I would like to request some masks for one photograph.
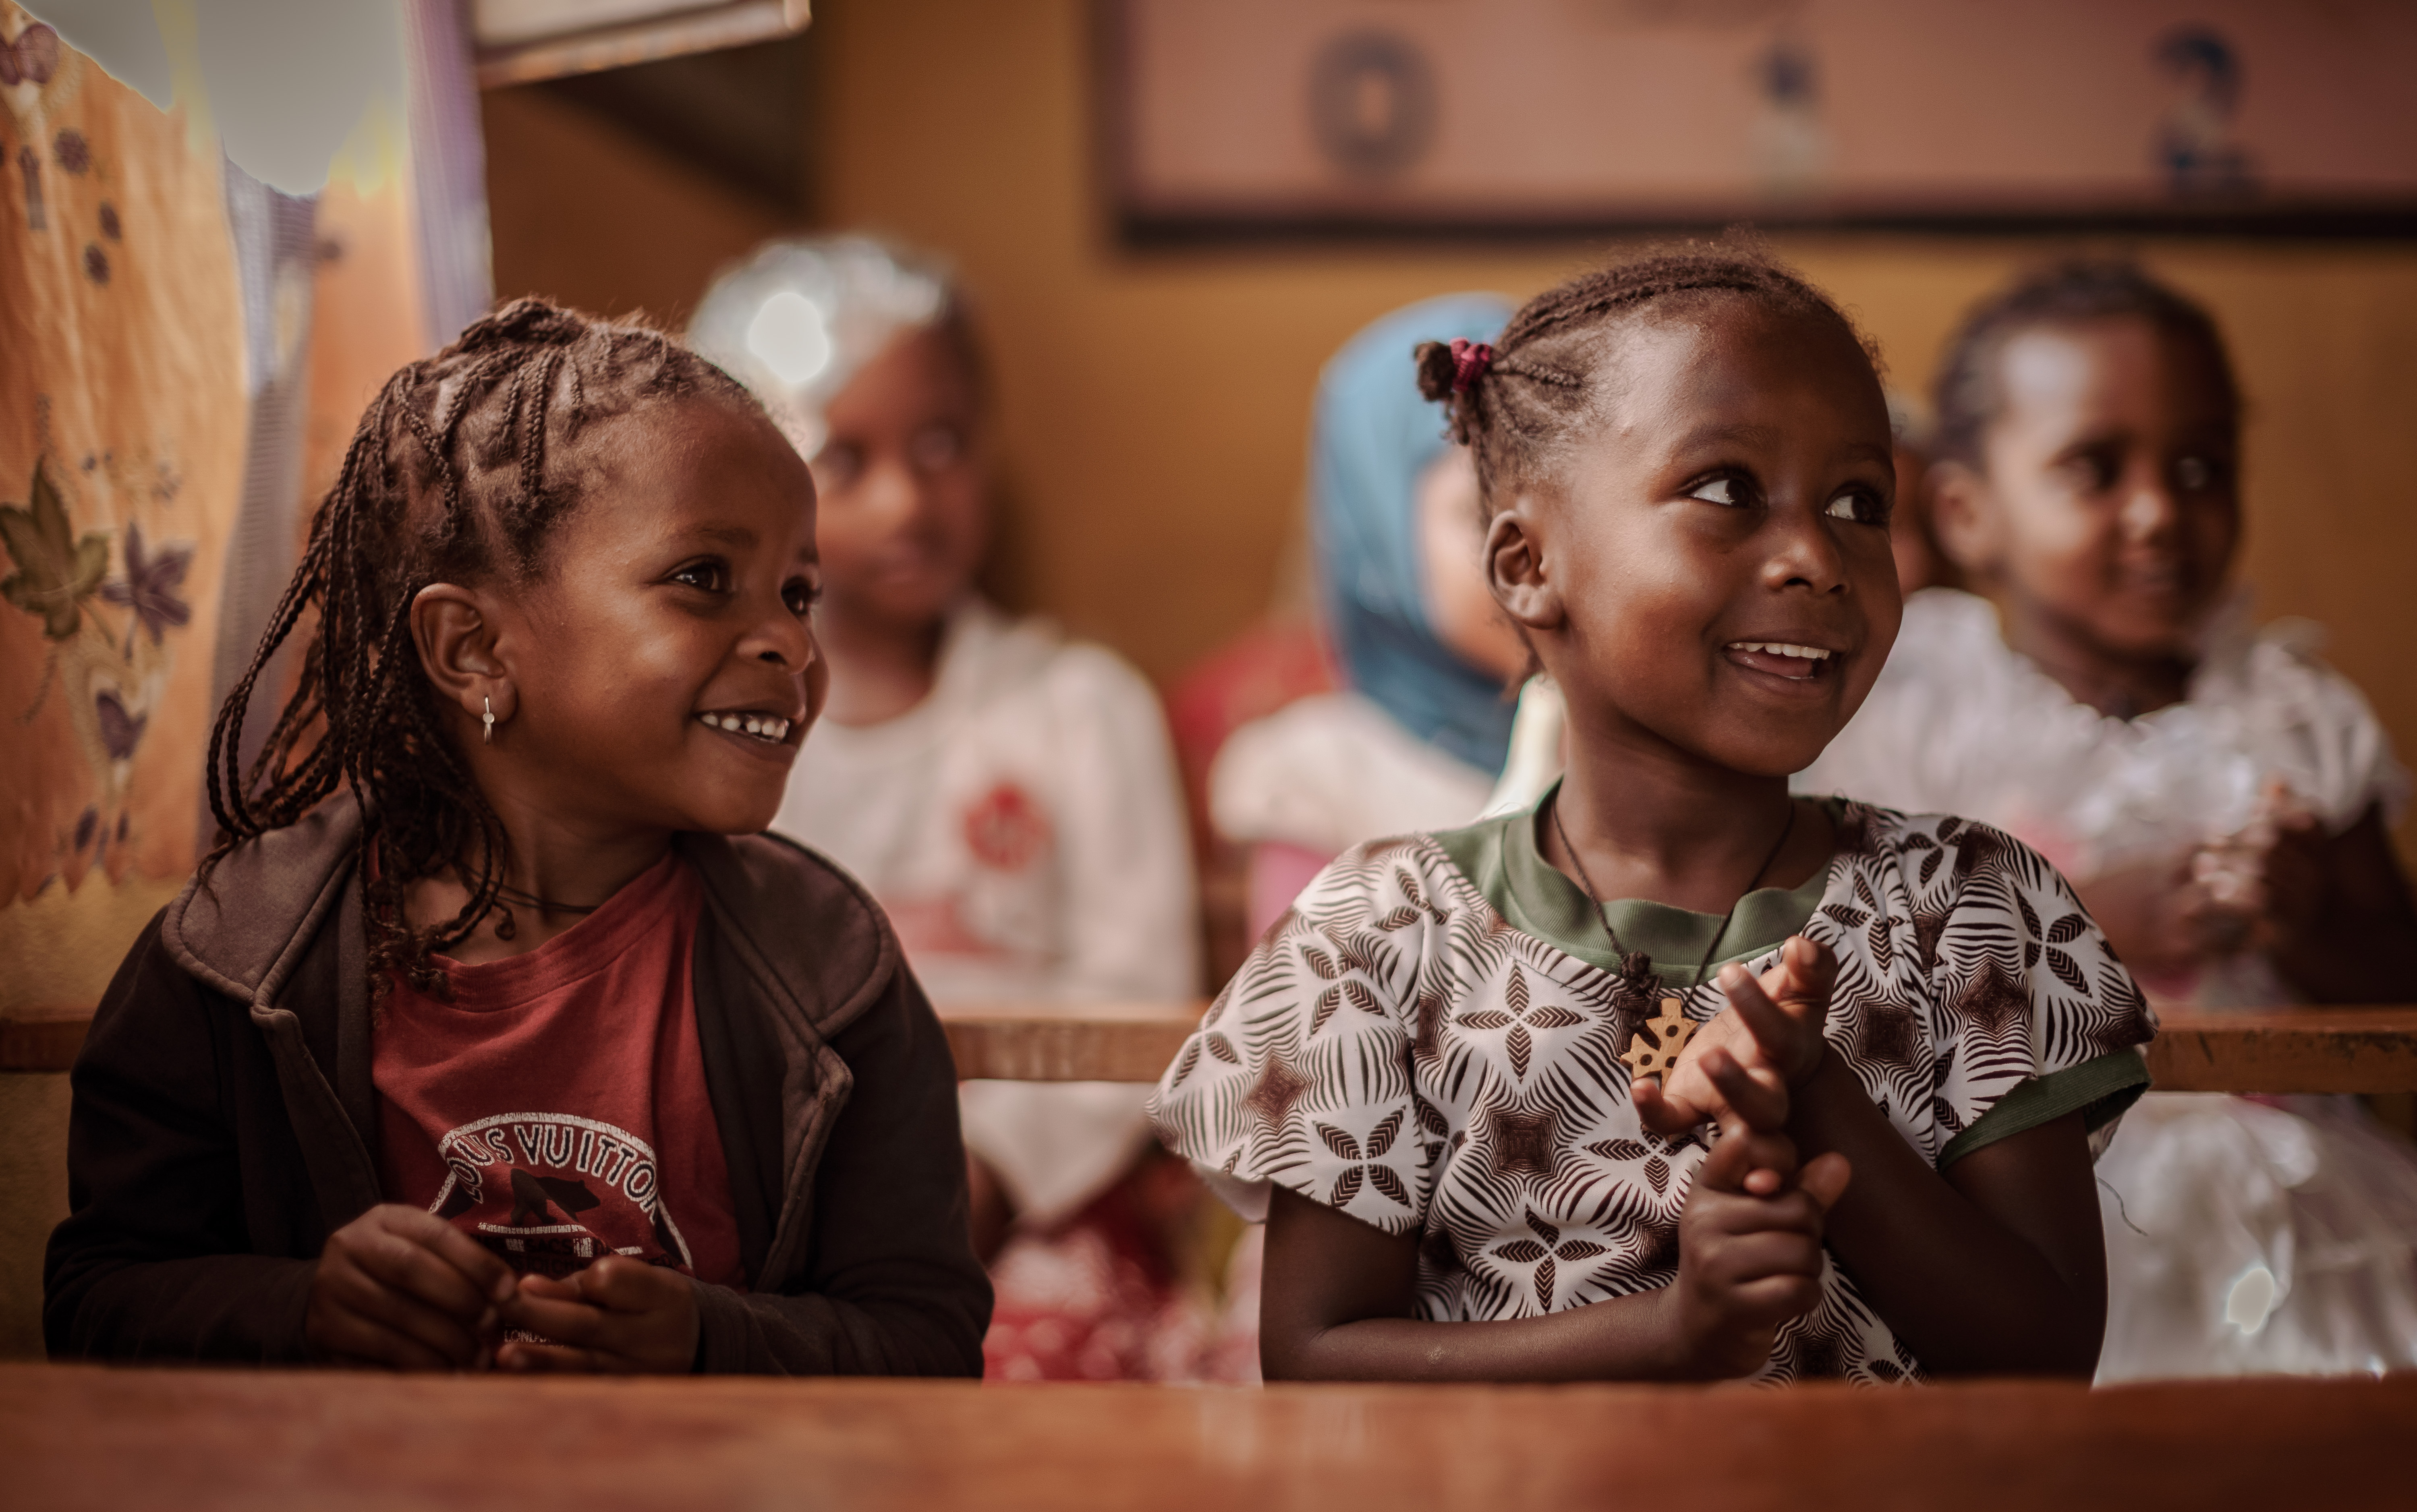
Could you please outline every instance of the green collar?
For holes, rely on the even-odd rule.
[[[1618,973],[1620,961],[1604,920],[1606,913],[1622,945],[1647,953],[1666,988],[1683,992],[1698,984],[1695,965],[1710,947],[1715,953],[1710,971],[1762,955],[1802,929],[1826,891],[1835,860],[1795,889],[1763,888],[1745,895],[1719,942],[1722,917],[1644,900],[1611,900],[1598,908],[1580,887],[1543,858],[1537,839],[1538,817],[1558,783],[1536,806],[1431,837],[1493,907],[1513,926],[1604,972]],[[1843,816],[1843,800],[1822,800],[1833,821]]]

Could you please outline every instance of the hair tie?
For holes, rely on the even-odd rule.
[[[1495,349],[1488,343],[1472,341],[1457,338],[1451,340],[1449,349],[1454,363],[1452,389],[1454,394],[1462,394],[1473,387],[1488,370],[1495,357]]]

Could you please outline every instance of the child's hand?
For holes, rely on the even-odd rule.
[[[556,1341],[546,1345],[507,1341],[498,1352],[495,1364],[506,1369],[642,1373],[686,1373],[693,1369],[701,1327],[692,1281],[676,1272],[622,1256],[607,1256],[562,1281],[533,1275],[522,1278],[517,1296],[502,1309],[504,1322]]]
[[[1845,1157],[1830,1152],[1795,1172],[1793,1144],[1781,1133],[1757,1131],[1740,1122],[1724,1124],[1722,1137],[1697,1170],[1680,1224],[1680,1277],[1670,1292],[1679,1347],[1688,1372],[1716,1379],[1750,1374],[1768,1360],[1779,1325],[1810,1310],[1818,1301],[1824,1217],[1847,1187],[1850,1172]],[[1797,1176],[1792,1189],[1758,1196],[1747,1189],[1752,1179],[1776,1170]]]
[[[1730,1005],[1691,1036],[1665,1085],[1646,1078],[1632,1084],[1632,1101],[1645,1126],[1667,1135],[1736,1115],[1757,1127],[1776,1127],[1741,1110],[1708,1069],[1715,1051],[1735,1061],[1753,1083],[1780,1095],[1803,1083],[1820,1065],[1826,1049],[1821,1034],[1836,973],[1836,958],[1827,946],[1799,935],[1783,944],[1778,961],[1757,978],[1738,964],[1724,968],[1716,979]]]
[[[330,1235],[312,1278],[306,1311],[306,1339],[316,1354],[332,1360],[405,1369],[473,1369],[491,1364],[499,1332],[499,1307],[516,1292],[513,1272],[498,1258],[456,1227],[418,1207],[381,1203]]]

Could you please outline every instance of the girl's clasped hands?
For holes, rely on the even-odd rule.
[[[1682,1373],[1725,1378],[1753,1372],[1770,1355],[1779,1326],[1812,1310],[1818,1301],[1825,1217],[1848,1185],[1850,1171],[1845,1156],[1829,1152],[1801,1165],[1787,1129],[1792,1091],[1811,1079],[1828,1053],[1821,1033],[1837,963],[1827,947],[1798,935],[1785,943],[1776,964],[1757,976],[1740,965],[1725,966],[1716,979],[1730,1006],[1695,1033],[1667,1081],[1638,1078],[1631,1095],[1644,1126],[1669,1137],[1688,1134],[1710,1123],[1717,1132],[1710,1153],[1698,1168],[1680,1226],[1679,1280],[1668,1294]]]

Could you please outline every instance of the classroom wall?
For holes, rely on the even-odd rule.
[[[1093,174],[1086,0],[824,0],[816,8],[813,78],[821,221],[884,229],[953,255],[977,299],[998,378],[1017,595],[1168,679],[1264,610],[1296,526],[1309,396],[1319,363],[1361,325],[1398,304],[1448,289],[1487,287],[1524,296],[1608,249],[1589,245],[1329,247],[1132,252],[1113,242]],[[2373,699],[2404,752],[2417,755],[2417,686],[2399,643],[2417,625],[2404,576],[2417,535],[2417,247],[2154,241],[2132,249],[2215,309],[2232,339],[2254,408],[2247,441],[2248,533],[2242,565],[2265,615],[2307,614],[2333,628],[2332,657]],[[707,273],[780,219],[692,176],[600,121],[548,100],[495,96],[488,103],[498,291],[546,290],[606,308],[683,309]],[[1882,345],[1897,383],[1920,388],[1959,311],[2018,267],[2078,243],[1800,234],[1778,239],[1780,251],[1841,297]],[[2403,853],[2417,857],[2417,822],[2401,827]]]

